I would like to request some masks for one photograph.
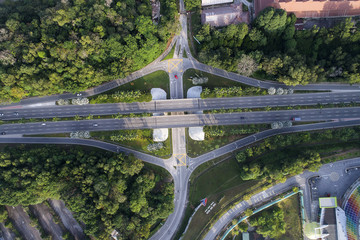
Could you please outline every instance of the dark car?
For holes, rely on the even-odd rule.
[[[245,119],[245,117],[240,117],[240,119]]]
[[[2,132],[1,135],[6,135],[6,132]]]

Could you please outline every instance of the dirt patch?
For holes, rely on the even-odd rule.
[[[21,206],[11,207],[13,206],[6,206],[6,208],[8,212],[9,217],[15,227],[21,235],[22,235],[23,239],[30,240],[42,240],[39,230],[31,226],[31,221],[29,215],[25,212]]]
[[[43,229],[51,236],[53,240],[61,240],[62,238],[63,233],[59,225],[56,224],[53,220],[53,218],[48,207],[44,204],[36,204],[38,205],[33,205],[29,206],[29,208],[38,219]]]
[[[86,239],[86,237],[83,231],[83,230],[79,224],[75,219],[70,211],[65,207],[65,203],[63,202],[64,201],[51,199],[52,200],[48,200],[48,201],[50,205],[58,215],[60,218],[66,229],[71,233],[75,240],[81,240]]]

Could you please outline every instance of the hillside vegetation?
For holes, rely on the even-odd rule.
[[[249,26],[244,23],[237,25],[232,25],[219,29],[214,28],[207,25],[202,26],[195,24],[193,31],[201,44],[195,43],[199,60],[212,66],[239,73],[243,75],[274,80],[290,85],[307,84],[311,82],[332,81],[351,83],[360,83],[360,37],[359,24],[355,24],[353,20],[349,18],[332,28],[320,28],[315,26],[308,30],[295,30],[296,15],[292,14],[288,15],[283,9],[267,8],[261,12],[257,18]]]
[[[85,233],[98,239],[108,239],[112,230],[116,229],[124,239],[146,239],[149,235],[152,226],[160,220],[166,218],[173,210],[174,189],[173,184],[164,180],[165,176],[148,167],[144,167],[143,162],[133,156],[128,156],[102,151],[77,147],[63,147],[49,145],[45,147],[6,147],[0,154],[0,188],[3,192],[0,196],[0,205],[7,205],[14,206],[21,205],[25,206],[40,203],[49,198],[63,199],[76,218],[86,224]]]
[[[153,24],[151,17],[152,8],[148,0],[127,1],[111,0],[76,0],[72,1],[64,0],[43,1],[39,0],[21,0],[0,4],[0,102],[17,101],[28,96],[38,96],[59,93],[66,91],[75,92],[89,88],[110,80],[123,77],[136,70],[140,69],[151,62],[163,52],[170,37],[177,30],[178,26],[176,17],[177,9],[175,0],[161,0],[162,16],[159,25]]]

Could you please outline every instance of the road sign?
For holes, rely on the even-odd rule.
[[[207,202],[207,198],[205,198],[201,200],[201,204],[204,206],[206,206]]]

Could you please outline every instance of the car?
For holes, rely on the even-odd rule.
[[[78,97],[83,95],[81,94],[83,93],[77,93],[76,97],[77,95]]]
[[[4,116],[4,113],[0,113],[0,116]]]
[[[178,77],[179,76],[175,75],[175,78],[178,79]]]
[[[14,115],[17,116],[20,114],[18,112],[14,112]]]
[[[43,126],[44,126],[47,124],[45,123],[40,124]]]
[[[6,135],[6,132],[2,132],[1,135]]]
[[[93,126],[96,127],[99,125],[96,123],[94,123]]]
[[[245,119],[245,117],[240,117],[240,119]]]

